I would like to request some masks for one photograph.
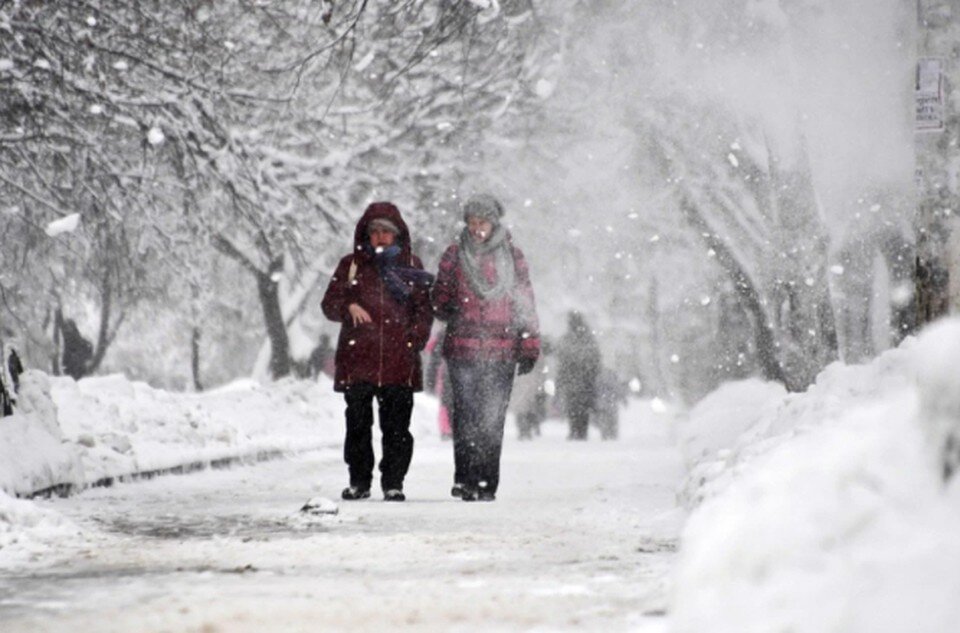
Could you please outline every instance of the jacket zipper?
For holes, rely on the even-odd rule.
[[[380,318],[379,349],[379,360],[378,383],[378,388],[382,386],[383,366],[384,344],[384,317],[385,313],[384,308],[384,284],[382,279],[380,279],[378,274],[380,295]]]

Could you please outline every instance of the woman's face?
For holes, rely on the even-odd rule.
[[[368,233],[371,245],[374,249],[393,245],[396,237],[393,232],[379,227],[374,227],[369,230]]]
[[[476,243],[483,243],[489,239],[493,229],[493,224],[490,220],[473,216],[468,216],[467,221],[467,227],[471,236]]]

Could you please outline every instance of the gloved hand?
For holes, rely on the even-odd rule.
[[[523,358],[519,360],[517,368],[517,375],[524,375],[530,373],[533,369],[535,365],[536,361],[533,359],[527,358]]]

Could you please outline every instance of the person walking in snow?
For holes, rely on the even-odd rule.
[[[513,245],[510,233],[501,223],[505,210],[497,199],[485,193],[469,198],[463,208],[466,225],[459,238],[442,256],[432,298],[435,316],[448,323],[442,353],[447,362],[454,400],[452,424],[456,478],[451,492],[465,501],[493,501],[498,490],[505,417],[515,374],[527,374],[533,369],[540,352],[539,327],[528,269],[523,253]]]
[[[14,346],[9,342],[14,336],[14,332],[3,326],[0,341],[0,383],[0,416],[8,416],[13,414],[18,399],[20,380],[20,376],[23,372],[23,366]]]
[[[79,380],[90,373],[90,367],[94,354],[94,349],[92,343],[82,335],[75,321],[69,318],[63,320],[61,312],[58,308],[56,317],[60,323],[60,330],[63,343],[62,365],[63,373],[75,379]]]
[[[335,357],[334,390],[344,394],[346,405],[346,430],[344,457],[349,473],[349,486],[340,493],[345,501],[369,498],[373,476],[374,454],[372,443],[373,399],[377,399],[382,441],[382,454],[379,466],[381,487],[386,501],[404,501],[403,484],[412,458],[414,439],[409,430],[415,392],[423,390],[420,353],[428,340],[433,320],[429,295],[432,276],[423,271],[422,263],[412,252],[409,230],[396,206],[388,202],[377,202],[368,206],[355,229],[353,253],[341,259],[331,279],[321,304],[324,315],[341,326]]]
[[[519,439],[527,440],[540,435],[540,425],[547,418],[548,382],[551,374],[547,359],[550,353],[550,349],[546,339],[541,336],[541,354],[533,369],[529,374],[520,376],[516,379],[510,403],[510,409],[515,415]]]
[[[568,330],[561,338],[557,347],[557,356],[558,364],[556,388],[570,425],[568,440],[586,440],[590,414],[595,409],[597,394],[597,380],[601,367],[601,356],[598,344],[582,315],[575,310],[568,314]]]
[[[331,377],[334,375],[334,352],[330,344],[330,336],[327,334],[321,334],[317,346],[312,350],[307,362],[307,377],[317,380],[322,373]]]
[[[452,439],[452,429],[450,421],[453,404],[452,390],[449,386],[449,378],[446,364],[442,357],[443,340],[446,333],[444,328],[428,342],[426,349],[428,357],[426,384],[427,391],[437,397],[439,401],[438,414],[438,429],[441,439],[447,440]]]
[[[627,404],[628,386],[620,378],[614,370],[608,367],[602,367],[596,381],[595,422],[600,431],[601,439],[606,440],[617,439],[619,431],[619,411],[621,406]]]

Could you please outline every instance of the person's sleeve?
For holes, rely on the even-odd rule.
[[[456,315],[458,309],[457,302],[457,284],[456,275],[457,253],[455,248],[450,247],[444,253],[440,260],[437,277],[432,290],[431,297],[432,307],[434,316],[443,321],[448,321]]]
[[[348,278],[348,274],[351,258],[347,257],[340,261],[329,283],[321,303],[322,312],[330,321],[343,322],[349,320],[348,306],[350,305],[352,292]]]
[[[539,323],[535,305],[535,298],[527,264],[523,253],[518,248],[514,248],[514,255],[517,289],[515,300],[515,313],[518,341],[518,359],[526,359],[535,361],[539,358],[541,344],[540,340]]]
[[[411,296],[412,302],[412,325],[410,334],[413,347],[417,352],[423,350],[429,340],[431,328],[433,323],[433,311],[429,291],[426,287],[417,287]],[[422,262],[414,256],[413,264],[416,269],[423,270]]]

